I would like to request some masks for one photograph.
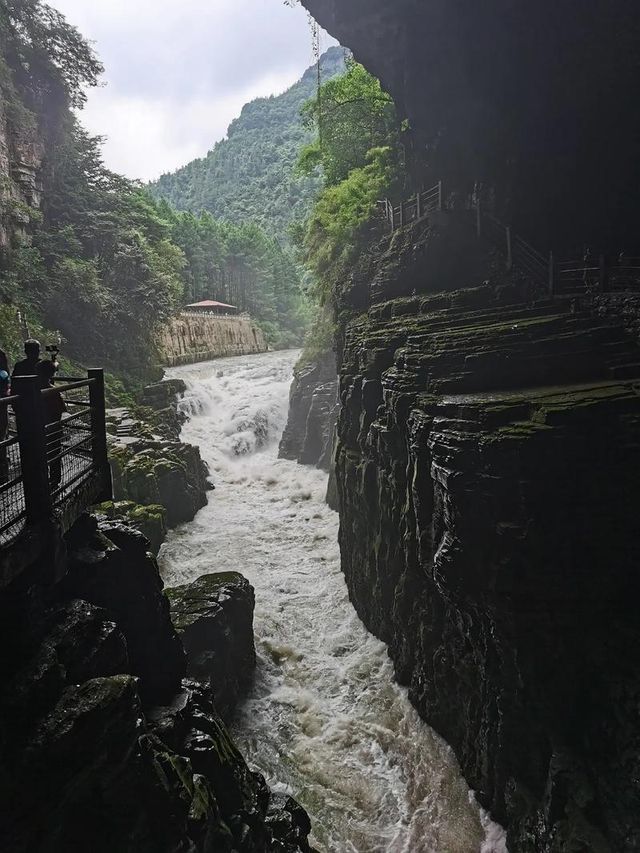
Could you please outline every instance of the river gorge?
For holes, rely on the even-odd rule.
[[[180,406],[191,417],[183,429],[183,439],[199,446],[217,488],[194,521],[172,530],[160,553],[160,568],[167,586],[187,583],[208,572],[241,571],[256,589],[255,625],[258,660],[256,684],[232,731],[246,759],[264,773],[272,788],[295,795],[312,816],[314,846],[323,853],[373,853],[377,851],[416,853],[506,853],[504,832],[483,815],[463,779],[451,750],[417,715],[403,690],[395,684],[385,645],[368,633],[350,605],[340,566],[338,543],[338,516],[325,505],[326,473],[277,458],[279,439],[286,421],[289,387],[298,352],[292,351],[220,360],[170,371],[170,376],[184,379],[188,389]]]

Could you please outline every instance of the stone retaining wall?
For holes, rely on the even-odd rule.
[[[160,353],[161,363],[166,366],[176,366],[207,361],[222,357],[245,355],[266,352],[268,348],[263,332],[248,316],[218,316],[189,314],[183,313],[173,319],[161,334],[158,343]]]

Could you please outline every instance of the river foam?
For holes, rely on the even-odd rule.
[[[263,772],[272,788],[295,795],[310,813],[314,827],[313,844],[323,853],[506,853],[505,832],[482,813],[462,777],[451,749],[418,717],[404,690],[393,683],[393,671],[384,645],[367,632],[351,606],[341,571],[337,544],[338,518],[325,504],[326,474],[276,457],[278,441],[286,421],[289,387],[297,352],[286,352],[226,359],[169,371],[187,381],[188,389],[181,407],[192,417],[183,430],[184,439],[199,446],[216,485],[207,505],[192,522],[172,531],[160,554],[162,573],[168,585],[188,582],[207,572],[240,570],[256,588],[255,624],[258,665],[255,687],[232,731],[247,760]]]

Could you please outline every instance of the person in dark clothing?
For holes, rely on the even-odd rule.
[[[44,392],[42,398],[45,426],[50,485],[53,491],[59,487],[61,481],[62,465],[61,455],[62,449],[62,431],[61,418],[66,409],[64,401],[59,391],[55,390],[53,381],[57,368],[55,362],[45,360],[38,363],[37,372],[41,382],[41,386]]]
[[[6,440],[8,428],[8,406],[0,404],[0,484],[6,483],[8,479],[8,462],[7,449],[2,443]],[[10,377],[7,369],[0,366],[0,399],[9,395],[9,387]],[[2,353],[4,357],[6,362],[6,356]]]
[[[24,343],[25,359],[16,362],[11,376],[12,380],[16,377],[23,376],[38,375],[38,365],[41,364],[40,355],[41,346],[38,340],[30,339]]]
[[[8,374],[9,372],[8,361],[6,353],[0,348],[0,370],[4,371]]]

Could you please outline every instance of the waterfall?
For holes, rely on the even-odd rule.
[[[193,521],[172,532],[160,553],[161,567],[168,585],[184,584],[204,573],[233,570],[242,572],[256,588],[255,624],[258,667],[255,687],[234,727],[234,735],[248,761],[263,772],[272,788],[295,795],[310,813],[314,825],[313,842],[321,853],[506,853],[505,832],[483,814],[463,778],[451,749],[421,720],[409,702],[406,691],[395,684],[385,646],[366,631],[351,606],[340,569],[337,516],[325,505],[326,473],[277,458],[278,441],[286,420],[289,389],[296,351],[230,358],[169,371],[185,380],[188,388],[180,407],[191,417],[183,432],[184,439],[199,446],[217,487],[206,506]]]

